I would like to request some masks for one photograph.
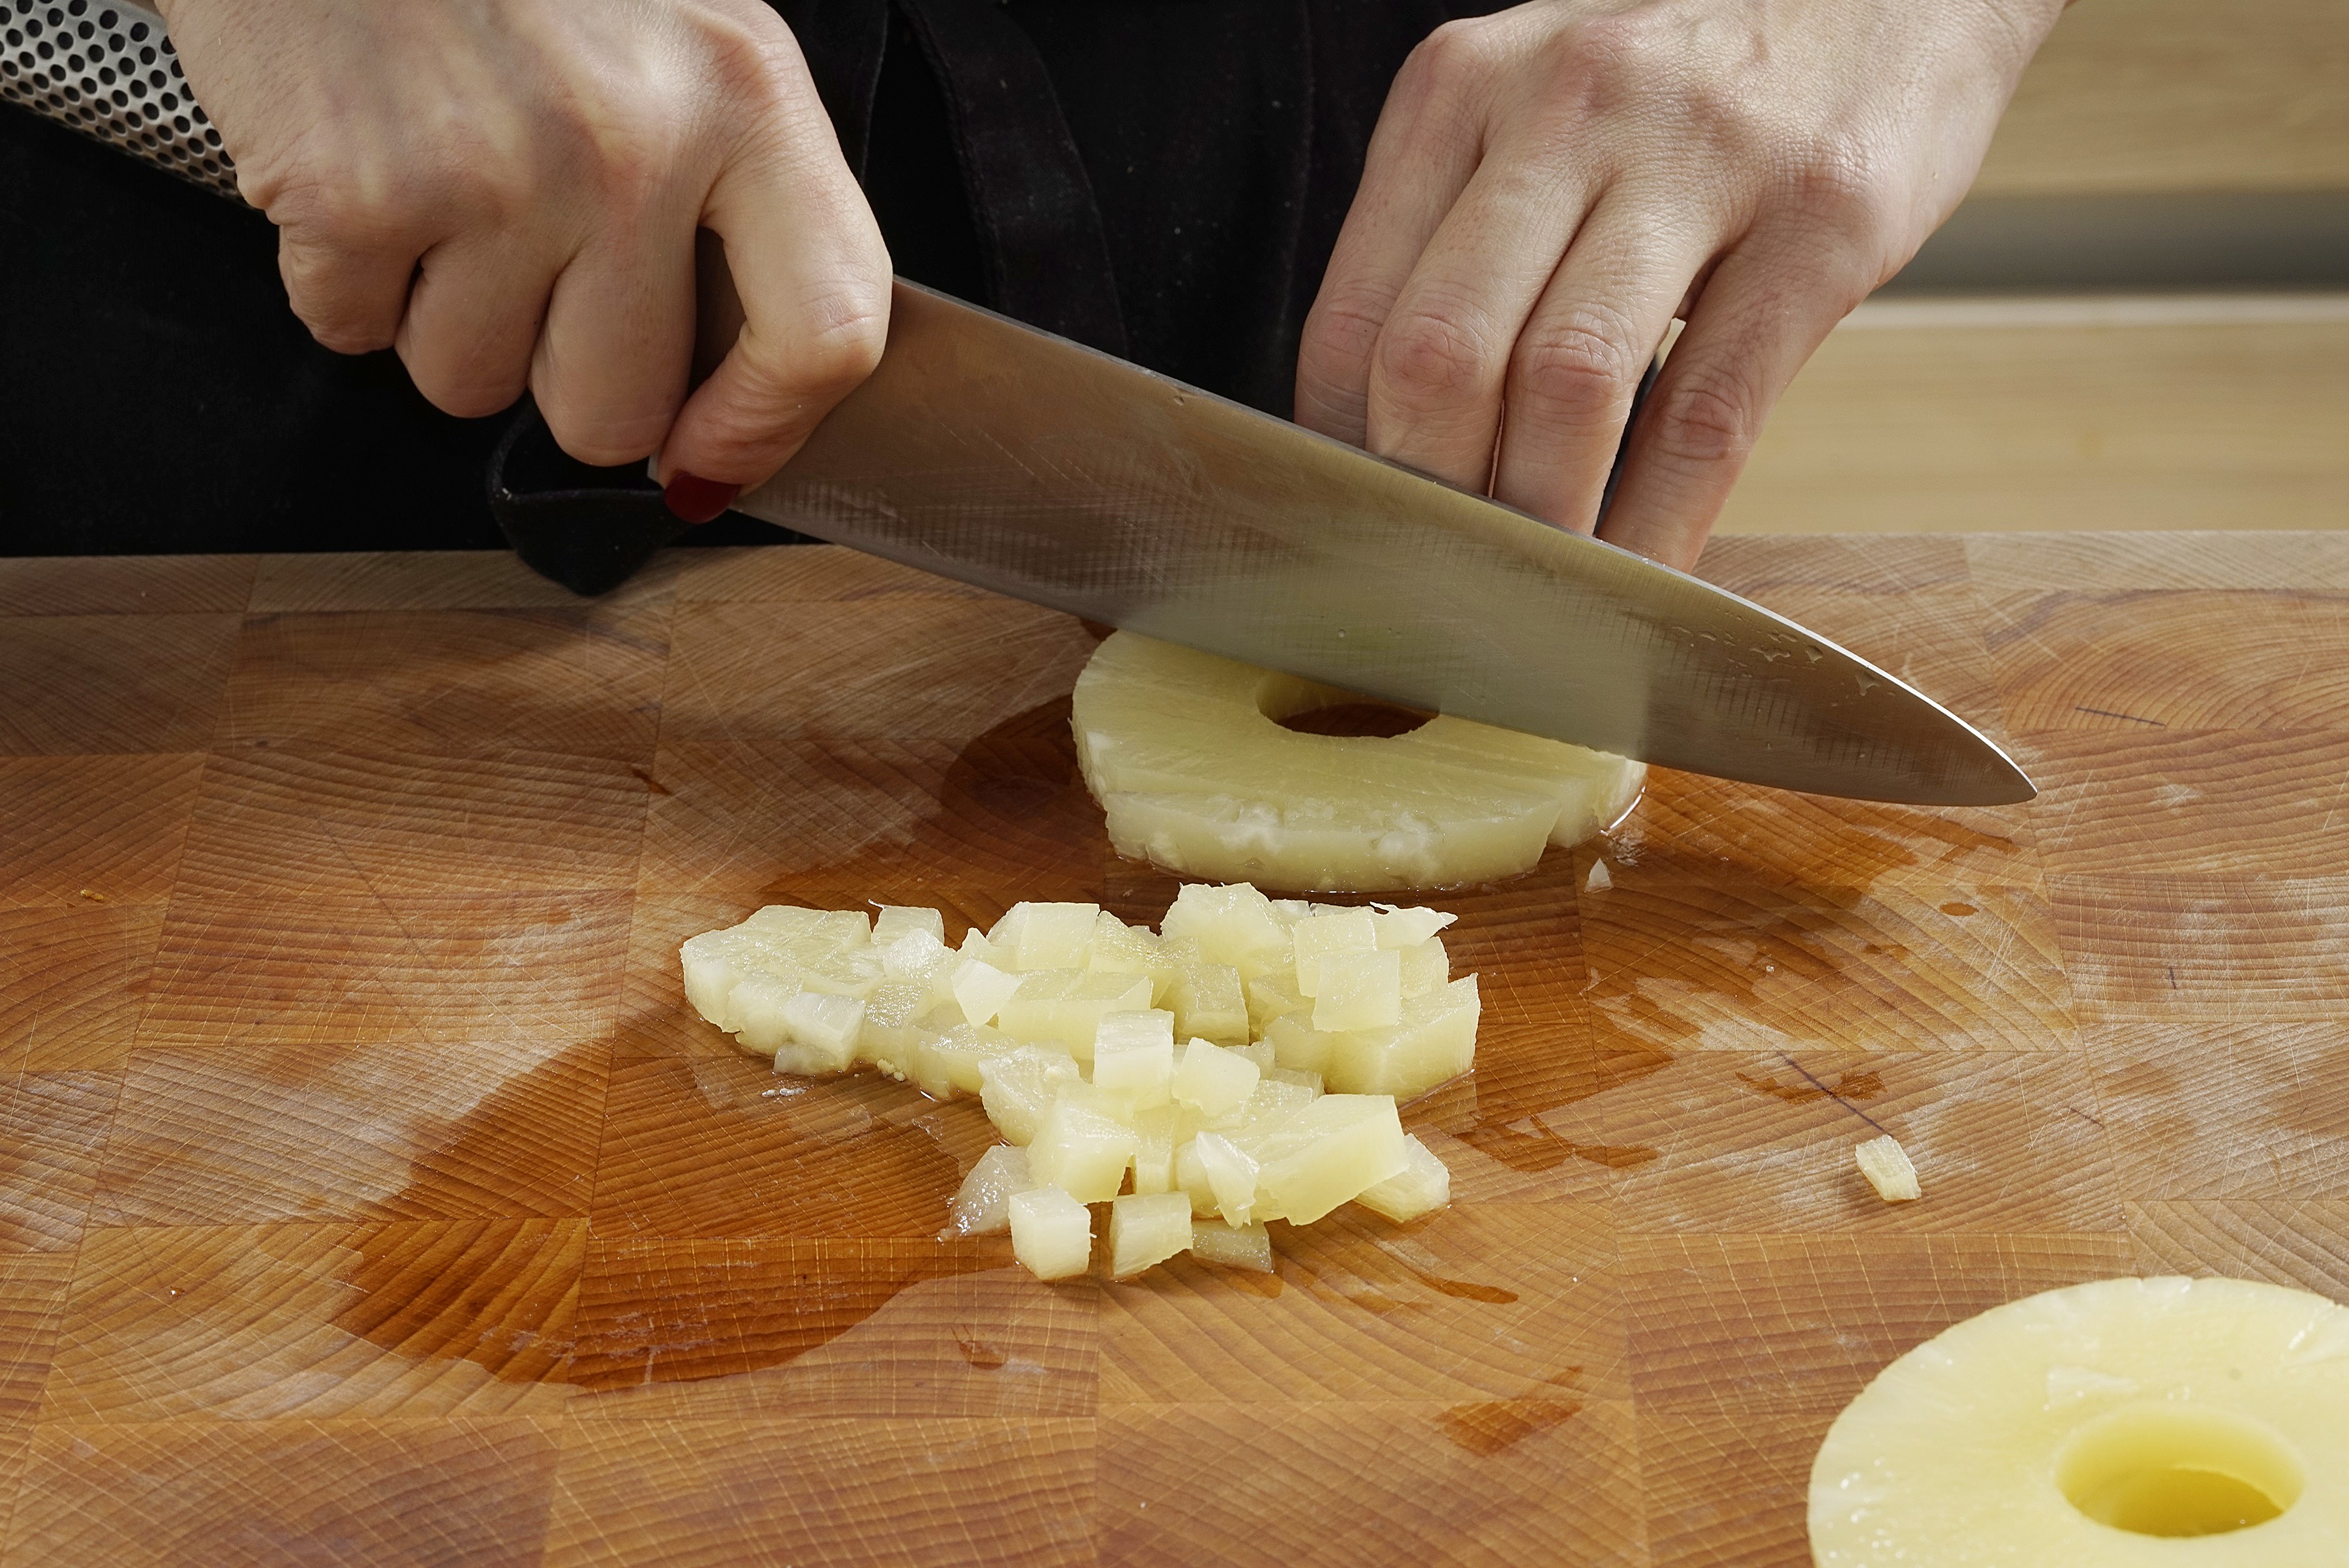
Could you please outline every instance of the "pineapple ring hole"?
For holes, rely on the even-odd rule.
[[[2281,1515],[2297,1501],[2304,1483],[2302,1467],[2284,1442],[2261,1424],[2232,1412],[2183,1406],[2135,1407],[2112,1412],[2082,1428],[2067,1445],[2058,1462],[2056,1482],[2075,1509],[2100,1524],[2142,1535],[2174,1538],[2220,1534],[2255,1526]]]
[[[1282,729],[1299,733],[1350,738],[1392,738],[1413,732],[1431,722],[1435,714],[1286,677],[1276,676],[1264,682],[1257,694],[1259,710]]]

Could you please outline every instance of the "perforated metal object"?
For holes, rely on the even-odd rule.
[[[104,0],[0,0],[0,97],[140,157],[225,196],[238,198],[234,166],[217,130],[188,90],[180,62],[160,16],[140,6]]]

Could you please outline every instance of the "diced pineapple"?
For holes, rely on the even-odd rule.
[[[791,1041],[791,1029],[783,1009],[802,989],[796,974],[751,973],[733,982],[722,1004],[729,1024],[742,1048],[772,1057]]]
[[[865,1004],[865,1013],[858,1047],[860,1058],[895,1076],[919,1075],[916,1061],[920,1040],[925,1031],[933,1030],[947,1017],[959,1023],[959,1010],[937,1008],[928,986],[908,981],[887,981],[876,988]],[[942,1093],[925,1083],[924,1087],[934,1095]]]
[[[1308,1097],[1318,1097],[1325,1092],[1323,1078],[1318,1072],[1277,1067],[1262,1075],[1265,1081],[1289,1085],[1304,1090]]]
[[[1239,1109],[1216,1122],[1216,1130],[1242,1135],[1260,1135],[1281,1124],[1318,1098],[1320,1092],[1295,1077],[1286,1080],[1268,1075],[1254,1089]]]
[[[929,982],[952,966],[957,955],[932,932],[918,929],[901,933],[885,945],[875,944],[880,955],[886,981]]]
[[[988,1026],[963,1023],[921,1036],[914,1053],[912,1075],[925,1092],[943,1099],[957,1091],[973,1095],[984,1093],[983,1066],[989,1061],[1008,1056],[1023,1047],[1021,1041]]]
[[[1457,915],[1427,908],[1376,904],[1372,905],[1379,948],[1385,950],[1407,950],[1423,946],[1456,921]]]
[[[1193,942],[1205,961],[1236,968],[1243,981],[1291,964],[1288,932],[1273,913],[1269,900],[1254,887],[1243,882],[1219,888],[1193,882],[1181,888],[1160,925],[1165,939]]]
[[[1174,1098],[1211,1120],[1235,1111],[1245,1103],[1262,1075],[1257,1064],[1237,1052],[1225,1049],[1196,1036],[1188,1042],[1180,1064],[1174,1071],[1170,1086]]]
[[[1201,1132],[1187,1147],[1214,1197],[1216,1211],[1234,1225],[1248,1224],[1257,1198],[1259,1174],[1258,1161],[1228,1139],[1214,1132]]]
[[[765,906],[753,912],[737,929],[771,941],[812,941],[837,947],[869,945],[873,920],[864,910],[817,910],[790,906]]]
[[[998,1026],[1024,1039],[1055,1044],[1070,1051],[1080,1062],[1089,1062],[1102,1019],[1112,1013],[1149,1010],[1154,987],[1149,976],[1067,969],[1031,971],[1020,976],[1019,989],[1001,1008],[997,1018]]]
[[[1099,1088],[1122,1094],[1137,1108],[1164,1103],[1169,1092],[1174,1066],[1173,1013],[1153,1010],[1108,1013],[1099,1021],[1093,1048],[1092,1082]]]
[[[1174,1015],[1176,1030],[1185,1038],[1198,1036],[1224,1044],[1244,1044],[1249,1039],[1249,1019],[1237,969],[1202,961],[1177,964],[1165,1000]]]
[[[989,1120],[1009,1142],[1024,1147],[1030,1144],[1056,1101],[1061,1085],[1078,1080],[1079,1067],[1071,1056],[1050,1047],[1024,1045],[1006,1055],[984,1059],[979,1064],[982,1106]]]
[[[1121,1196],[1112,1201],[1109,1229],[1112,1276],[1123,1279],[1142,1272],[1189,1248],[1192,1238],[1191,1207],[1187,1196],[1175,1190]]]
[[[1185,1192],[1191,1201],[1194,1216],[1213,1217],[1218,1214],[1217,1200],[1200,1156],[1195,1136],[1178,1144],[1174,1162],[1174,1189]]]
[[[1327,1094],[1311,1101],[1253,1143],[1250,1152],[1257,1164],[1258,1212],[1267,1218],[1280,1217],[1297,1223],[1310,1223],[1373,1186],[1402,1173],[1409,1166],[1408,1147],[1392,1096]]]
[[[1127,926],[1105,909],[1098,914],[1084,966],[1096,972],[1152,975],[1160,966],[1162,942],[1157,935],[1143,928]]]
[[[1114,1097],[1101,1094],[1087,1084],[1064,1082],[1028,1146],[1031,1173],[1082,1202],[1106,1201],[1117,1194],[1140,1143],[1133,1130],[1120,1117]]]
[[[880,906],[871,929],[870,942],[876,948],[888,948],[906,935],[916,933],[926,934],[942,948],[945,929],[943,913],[936,909],[914,907]]]
[[[776,1052],[775,1065],[777,1072],[813,1075],[844,1071],[854,1063],[865,1010],[864,1002],[855,997],[803,991],[791,997],[782,1006],[781,1018],[790,1037]]]
[[[1256,1064],[1260,1072],[1268,1071],[1278,1064],[1275,1051],[1268,1041],[1253,1041],[1244,1044],[1235,1044],[1225,1047]]]
[[[1084,967],[1100,910],[1097,905],[1087,903],[1022,902],[1014,906],[988,934],[989,943],[1009,956],[1010,967],[1021,971],[1053,969],[1079,969]]]
[[[1298,989],[1303,996],[1317,998],[1323,958],[1333,955],[1374,953],[1379,950],[1374,916],[1370,909],[1347,909],[1330,914],[1309,916],[1298,921],[1292,929]]]
[[[1402,1172],[1363,1189],[1353,1200],[1399,1224],[1446,1207],[1450,1199],[1450,1169],[1416,1137],[1405,1135],[1407,1165]]]
[[[995,1022],[1004,1005],[1017,993],[1023,982],[1023,977],[1004,971],[979,958],[964,958],[952,971],[950,988],[953,1000],[971,1024],[987,1024]]]
[[[1402,1003],[1401,1023],[1392,1028],[1340,1033],[1333,1036],[1329,1064],[1322,1070],[1329,1087],[1343,1093],[1387,1095],[1407,1101],[1465,1071],[1473,1064],[1476,1027],[1481,1010],[1476,977],[1469,974],[1426,996],[1409,999]]]
[[[1278,1017],[1266,1029],[1264,1044],[1271,1049],[1276,1064],[1282,1068],[1328,1075],[1339,1035],[1312,1028],[1308,1012],[1301,1012]]]
[[[1086,1272],[1090,1261],[1092,1237],[1090,1214],[1083,1204],[1058,1188],[1044,1185],[1009,1197],[1007,1207],[1015,1258],[1040,1280],[1050,1280],[1071,1277]]]
[[[1355,1031],[1394,1026],[1402,1021],[1401,951],[1390,950],[1365,953],[1350,952],[1325,954],[1321,959],[1311,1023],[1318,1031]]]
[[[1911,1201],[1922,1197],[1918,1174],[1905,1149],[1895,1137],[1889,1134],[1859,1143],[1854,1150],[1859,1169],[1881,1199],[1888,1202]]]
[[[1265,1273],[1274,1272],[1275,1265],[1268,1231],[1262,1223],[1235,1226],[1221,1220],[1193,1219],[1190,1250],[1195,1257],[1222,1266]]]
[[[1275,1019],[1311,1009],[1315,999],[1305,997],[1298,989],[1293,969],[1272,971],[1246,982],[1243,987],[1252,1033],[1260,1038]]]
[[[1009,1199],[1020,1193],[1033,1190],[1039,1185],[1030,1175],[1025,1151],[1015,1147],[998,1145],[988,1149],[966,1177],[953,1199],[944,1236],[968,1236],[1003,1233],[1009,1225]]]
[[[1132,1162],[1133,1191],[1143,1194],[1161,1193],[1177,1189],[1176,1152],[1185,1139],[1180,1113],[1173,1105],[1164,1105],[1135,1112],[1130,1122],[1135,1134],[1136,1145]]]
[[[688,940],[679,950],[687,1000],[703,1019],[722,1030],[732,1031],[739,1027],[733,1023],[728,1005],[730,996],[743,977],[742,961],[755,950],[733,929],[707,931]]]
[[[1441,989],[1450,979],[1449,957],[1440,938],[1433,938],[1413,947],[1399,950],[1399,972],[1401,994],[1405,999],[1424,995]]]

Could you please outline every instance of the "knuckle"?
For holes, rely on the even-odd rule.
[[[524,385],[523,374],[483,366],[437,362],[423,355],[412,353],[402,356],[419,392],[441,411],[460,419],[480,418],[501,411],[519,399]]]
[[[1557,416],[1589,419],[1614,412],[1645,369],[1645,360],[1632,343],[1630,322],[1587,306],[1528,333],[1513,372],[1515,400]]]
[[[1480,335],[1455,313],[1437,308],[1416,308],[1391,317],[1377,340],[1372,371],[1384,394],[1407,409],[1426,410],[1458,401],[1479,391],[1488,381],[1491,353]]]
[[[1300,348],[1300,367],[1304,373],[1318,379],[1334,381],[1359,376],[1371,362],[1392,302],[1383,296],[1352,288],[1335,291],[1316,305]]]
[[[1709,464],[1741,458],[1749,451],[1758,431],[1754,403],[1746,388],[1723,370],[1706,369],[1688,370],[1670,386],[1658,389],[1655,405],[1647,415],[1655,449],[1663,457],[1689,465]]]
[[[671,421],[667,414],[613,412],[581,406],[578,400],[553,389],[539,389],[539,408],[557,445],[576,461],[596,467],[616,467],[641,461],[657,450]],[[493,412],[506,405],[502,403],[482,411]]]

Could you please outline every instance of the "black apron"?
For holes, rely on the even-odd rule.
[[[1274,413],[1288,412],[1299,330],[1351,195],[1386,88],[1409,49],[1449,15],[1490,7],[1430,0],[771,0],[792,26],[901,274]],[[536,567],[584,592],[601,591],[679,532],[638,468],[591,470],[557,452],[530,410],[468,422],[432,410],[389,353],[342,358],[316,347],[285,306],[267,221],[13,108],[0,109],[0,554],[492,547],[511,540]],[[710,543],[776,538],[777,531],[732,515],[690,535]]]

